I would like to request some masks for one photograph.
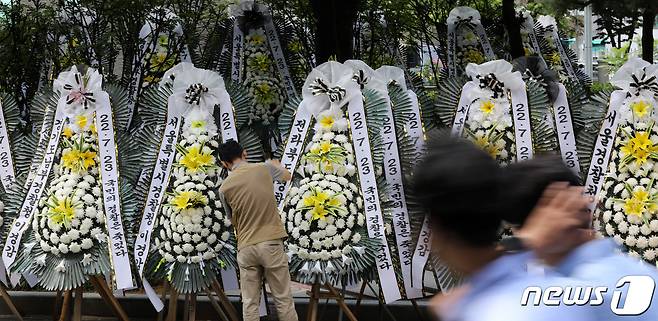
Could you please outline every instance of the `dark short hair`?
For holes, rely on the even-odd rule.
[[[233,139],[229,139],[224,143],[220,144],[218,148],[218,155],[221,161],[232,162],[237,159],[241,158],[244,150],[242,146],[238,142]]]
[[[501,216],[498,211],[498,182],[500,168],[494,159],[485,152],[467,140],[448,137],[441,137],[428,142],[425,155],[418,164],[413,175],[413,190],[419,202],[430,214],[430,220],[433,225],[472,246],[491,246],[498,240],[498,233],[501,223]]]
[[[523,225],[528,216],[542,197],[545,190],[550,184],[557,182],[565,182],[575,186],[580,185],[579,177],[565,165],[561,158],[554,156],[545,156],[530,160],[512,164],[503,169],[501,177],[501,205],[503,206],[504,220],[512,224],[519,225]]]

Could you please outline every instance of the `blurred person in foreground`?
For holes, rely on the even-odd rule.
[[[445,264],[456,271],[466,276],[466,284],[447,295],[439,296],[432,306],[441,321],[514,321],[529,320],[536,321],[573,320],[582,321],[597,320],[592,308],[587,306],[547,306],[521,305],[522,296],[528,286],[546,287],[579,284],[575,280],[550,274],[543,276],[528,274],[525,267],[532,254],[526,251],[508,251],[501,249],[498,245],[500,227],[507,214],[501,204],[500,178],[501,170],[497,163],[485,152],[466,140],[451,138],[445,138],[429,142],[426,154],[414,173],[414,189],[421,203],[431,215],[433,248]],[[549,253],[560,252],[576,243],[582,237],[580,227],[583,221],[581,211],[587,205],[580,189],[563,185],[557,185],[548,190],[542,203],[533,210],[533,215],[542,219],[550,215],[550,220],[540,223],[541,229],[524,230],[527,240],[539,251]]]
[[[547,265],[553,267],[552,272],[579,280],[592,287],[606,286],[609,290],[606,294],[607,299],[611,299],[615,290],[621,292],[618,309],[625,307],[634,316],[623,316],[635,320],[658,320],[658,296],[648,297],[628,296],[630,286],[634,287],[639,284],[617,287],[619,280],[627,276],[640,276],[652,278],[654,286],[658,278],[658,269],[638,259],[624,254],[624,249],[609,238],[597,238],[593,232],[582,234],[586,236],[576,241],[575,247],[568,246],[559,251],[546,253],[538,252],[536,256]],[[568,182],[573,185],[578,185],[578,177],[566,167],[559,157],[544,157],[510,165],[502,170],[501,189],[505,201],[508,223],[518,226],[537,225],[533,220],[538,218],[529,215],[541,200],[544,190],[556,182]],[[598,311],[602,313],[600,320],[618,320],[623,317],[615,314],[611,305],[615,301],[606,301]],[[520,243],[532,242],[532,237],[527,236],[528,231],[522,229],[515,235]],[[650,286],[651,279],[644,279],[644,286]],[[645,302],[651,302],[646,311],[642,311]],[[591,225],[588,220],[582,228],[586,229]],[[631,311],[636,307],[630,307],[631,303],[637,305],[636,311]],[[634,289],[637,294],[644,294],[638,289]],[[532,244],[526,244],[527,248],[532,248]]]
[[[246,152],[235,140],[229,140],[219,146],[218,151],[222,166],[231,171],[219,188],[219,197],[222,201],[235,229],[238,249],[237,258],[240,274],[240,280],[243,305],[243,321],[259,321],[259,306],[261,295],[261,283],[264,276],[269,285],[275,302],[279,321],[297,321],[298,317],[295,309],[291,291],[291,281],[288,264],[288,258],[284,250],[283,241],[287,236],[279,214],[273,188],[273,181],[290,181],[291,173],[280,165],[278,161],[271,160],[265,163],[247,163]]]

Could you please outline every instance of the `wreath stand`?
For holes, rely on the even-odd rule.
[[[216,278],[212,283],[212,287],[206,290],[206,294],[212,306],[220,316],[220,320],[229,321],[240,321],[237,311],[226,295],[219,281]],[[178,299],[179,293],[172,287],[170,287],[168,282],[165,282],[162,290],[162,297],[163,303],[167,298],[168,293],[168,309],[166,319],[164,316],[164,310],[159,313],[157,320],[162,321],[177,321]],[[196,321],[197,293],[185,294],[183,309],[183,321]]]
[[[383,294],[381,290],[378,292],[374,291],[374,290],[369,282],[363,281],[362,285],[358,294],[357,295],[357,300],[355,306],[355,312],[359,312],[358,311],[361,305],[362,300],[365,295],[364,293],[367,286],[373,293],[378,293],[378,298],[380,314],[380,320],[383,320],[383,313],[385,312],[391,320],[397,320],[392,313],[388,308],[383,300]],[[417,303],[417,299],[409,299],[416,313],[419,320],[424,320],[423,315]]]
[[[56,300],[54,306],[53,321],[67,321],[72,319],[72,321],[82,321],[82,315],[83,293],[83,287],[81,286],[72,290],[62,291],[57,291]],[[104,279],[98,276],[90,276],[89,280],[97,292],[101,297],[112,309],[116,317],[122,321],[129,321],[129,318],[108,286]],[[71,314],[71,303],[72,298],[74,301],[72,315]],[[72,296],[74,292],[76,296]]]
[[[310,299],[307,314],[307,321],[317,321],[317,316],[319,301],[321,299],[331,299],[336,301],[340,309],[340,312],[344,314],[349,321],[358,321],[355,315],[348,307],[344,300],[344,296],[340,293],[329,283],[322,285],[318,282],[317,282],[312,285],[311,290],[306,292]],[[327,290],[321,292],[321,288]]]
[[[6,304],[8,306],[12,313],[18,320],[23,321],[23,317],[15,305],[11,297],[6,290],[7,289],[3,286],[5,285],[0,284],[0,295],[2,299]]]

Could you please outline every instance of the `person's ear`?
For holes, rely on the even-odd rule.
[[[247,151],[245,150],[243,150],[242,155],[242,159],[246,159],[247,157]]]
[[[230,164],[224,161],[220,161],[221,164],[225,169],[230,170],[231,168]]]

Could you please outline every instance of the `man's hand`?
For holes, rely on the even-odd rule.
[[[581,187],[570,187],[564,183],[553,183],[546,189],[542,198],[523,225],[516,234],[538,257],[552,263],[556,263],[573,249],[590,239],[592,232],[590,228],[591,216],[587,210],[587,199],[583,196]]]

